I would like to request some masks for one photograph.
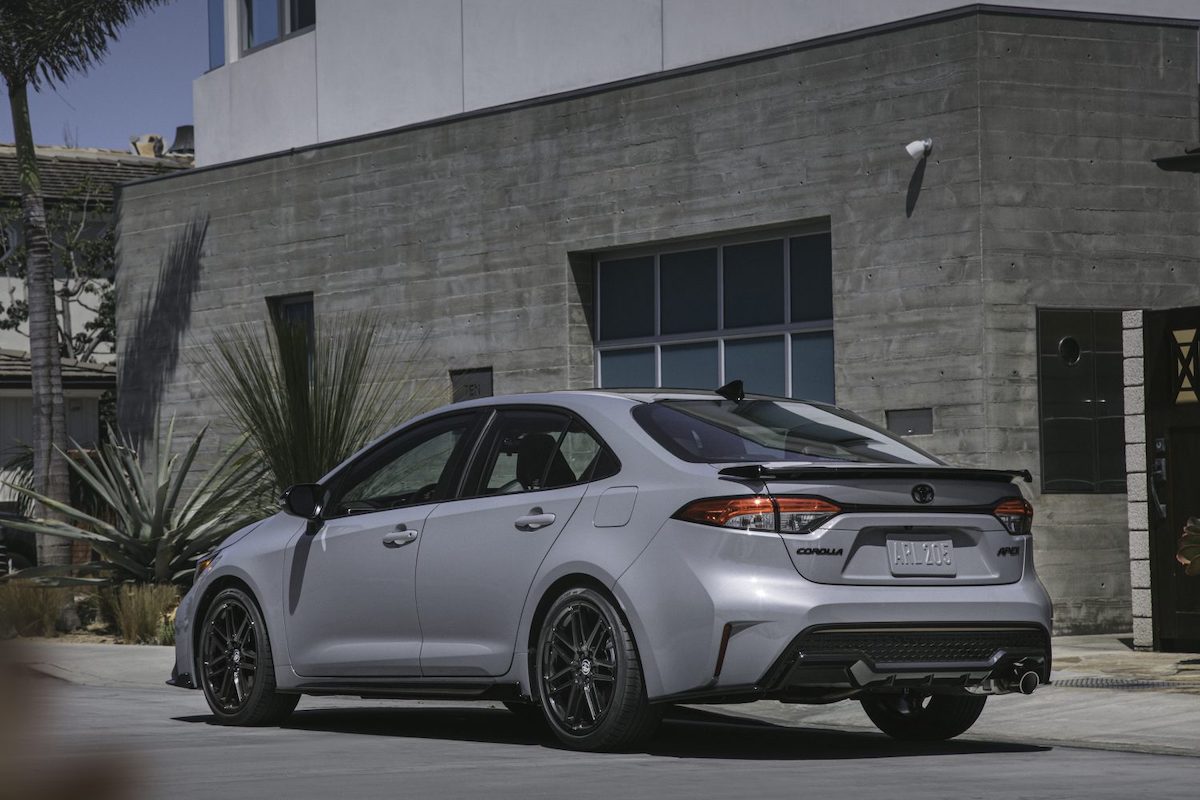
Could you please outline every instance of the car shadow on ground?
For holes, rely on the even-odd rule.
[[[905,744],[875,733],[786,726],[698,709],[676,707],[669,710],[661,728],[640,752],[667,757],[755,760],[821,760],[961,755],[987,753],[1029,753],[1050,751],[1050,747],[991,741],[963,740],[935,743]],[[284,730],[482,742],[563,749],[561,744],[539,723],[525,720],[504,709],[472,707],[406,707],[395,707],[299,709],[281,726]],[[174,718],[181,722],[217,724],[209,714]]]

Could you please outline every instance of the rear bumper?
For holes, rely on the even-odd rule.
[[[1042,684],[1049,682],[1052,658],[1049,632],[1037,626],[996,624],[991,626],[975,625],[913,626],[899,625],[818,626],[800,633],[758,680],[748,685],[712,686],[657,698],[655,702],[740,702],[762,699],[802,702],[823,702],[866,692],[883,692],[915,687],[933,693],[954,693],[987,685],[993,692],[1016,691],[1016,688],[996,689],[1025,671],[1034,671]]]
[[[968,624],[912,627],[907,625],[829,626],[806,630],[791,643],[765,681],[772,690],[785,694],[823,688],[836,688],[880,690],[908,686],[954,689],[970,687],[989,680],[1000,681],[1017,667],[1037,673],[1041,684],[1050,681],[1051,649],[1049,632],[1039,626],[999,624],[991,625]]]
[[[1051,603],[1028,561],[1023,577],[1014,583],[979,586],[853,586],[810,583],[796,572],[783,541],[777,534],[729,531],[671,520],[614,588],[626,609],[646,665],[647,693],[657,703],[706,698],[710,702],[825,694],[921,684],[953,690],[976,685],[1023,659],[1046,682],[1050,669]],[[855,631],[859,640],[851,641],[845,634]]]

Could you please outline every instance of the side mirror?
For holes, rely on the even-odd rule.
[[[280,505],[288,514],[311,520],[319,519],[322,511],[324,490],[319,484],[297,484],[286,489],[280,498]]]

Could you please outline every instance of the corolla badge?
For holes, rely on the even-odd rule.
[[[919,484],[913,487],[911,494],[915,502],[919,504],[928,504],[933,502],[935,495],[933,487],[927,484]]]

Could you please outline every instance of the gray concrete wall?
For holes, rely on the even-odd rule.
[[[1200,299],[1200,183],[1191,175],[1160,171],[1150,159],[1177,152],[1197,135],[1197,41],[1194,29],[982,14],[980,21],[981,154],[983,218],[980,246],[984,255],[986,415],[990,461],[1027,466],[1035,472],[1035,546],[1039,569],[1056,603],[1057,622],[1066,629],[1130,629],[1129,539],[1124,495],[1040,495],[1035,324],[1037,306],[1127,309],[1188,305]]]
[[[119,334],[122,357],[138,356],[149,368],[124,377],[120,395],[125,421],[146,397],[192,430],[218,413],[194,366],[216,330],[266,317],[266,296],[312,290],[318,316],[368,306],[429,336],[423,370],[444,382],[447,369],[493,365],[497,393],[592,385],[592,346],[588,327],[592,252],[829,218],[833,244],[837,402],[882,423],[885,408],[934,407],[934,432],[917,443],[959,464],[1039,468],[1033,312],[1036,305],[1120,307],[1194,289],[1196,187],[1156,172],[1148,158],[1178,149],[1196,123],[1195,30],[982,14],[965,16],[587,96],[192,173],[125,188],[120,210]],[[1129,627],[1128,551],[1123,496],[1038,498],[1039,565],[1057,603],[1059,633]],[[210,220],[201,268],[187,308],[154,336],[134,336],[152,315],[142,301],[169,244],[187,222]],[[922,169],[904,154],[905,142],[932,136],[935,152]]]

